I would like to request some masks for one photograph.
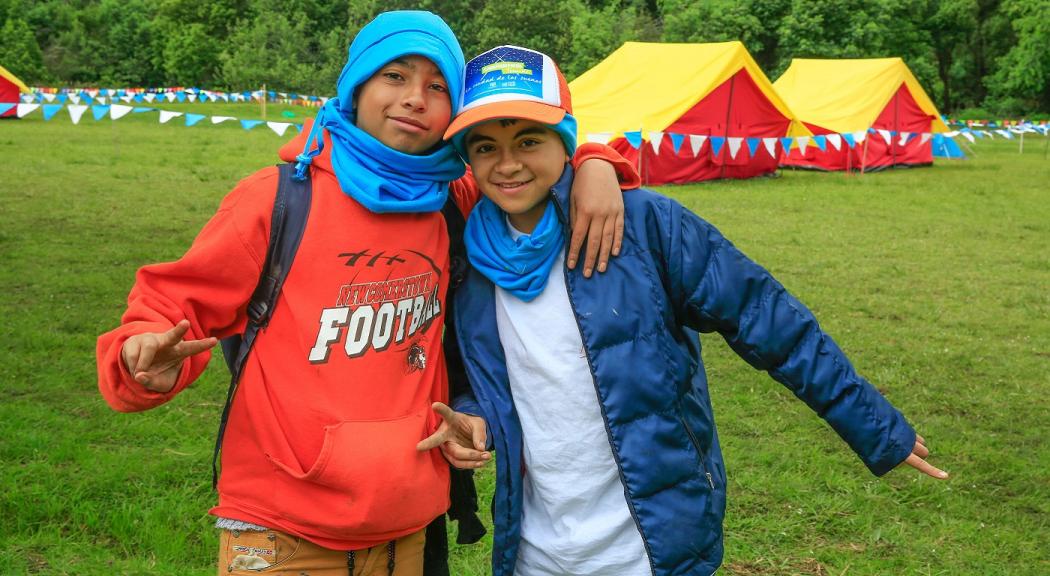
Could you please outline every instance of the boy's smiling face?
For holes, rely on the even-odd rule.
[[[465,138],[465,147],[474,177],[483,193],[507,213],[512,225],[521,232],[531,233],[543,215],[550,190],[561,176],[568,158],[564,144],[557,133],[545,125],[531,120],[503,119],[480,124],[471,128]]]
[[[356,125],[389,147],[408,154],[422,155],[440,141],[451,120],[451,105],[447,83],[437,66],[430,60],[422,56],[410,55],[395,59],[381,67],[371,78],[362,84],[355,98]]]

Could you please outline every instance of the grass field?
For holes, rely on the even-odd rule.
[[[712,222],[749,255],[766,266],[813,311],[862,372],[898,406],[930,443],[933,463],[953,473],[942,483],[904,469],[876,480],[830,429],[787,391],[734,356],[719,337],[702,337],[729,474],[725,575],[1050,574],[1050,381],[1050,166],[1043,137],[1031,137],[1020,155],[1015,142],[979,140],[976,157],[926,168],[856,176],[786,171],[777,178],[666,188],[667,192]],[[263,126],[247,132],[232,123],[186,128],[179,119],[159,126],[155,113],[72,125],[64,113],[45,123],[39,114],[0,124],[0,574],[213,574],[218,539],[207,511],[214,499],[210,484],[211,446],[226,386],[226,367],[217,359],[197,384],[168,405],[142,414],[115,414],[97,392],[93,349],[97,335],[116,326],[138,266],[177,258],[236,181],[275,160],[281,139]],[[489,543],[453,548],[453,574],[487,574]],[[162,107],[258,119],[257,107],[213,104]],[[486,511],[492,480],[488,471],[480,479]],[[284,121],[280,107],[271,107],[271,119]],[[296,122],[314,112],[298,108]]]

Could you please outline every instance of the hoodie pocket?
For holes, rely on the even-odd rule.
[[[305,473],[271,458],[277,469],[279,496],[275,494],[282,516],[300,525],[312,527],[321,533],[334,538],[375,537],[423,526],[445,511],[448,500],[448,472],[438,451],[418,452],[415,445],[426,436],[429,428],[427,411],[394,419],[371,421],[346,421],[326,427],[323,445],[316,461]]]

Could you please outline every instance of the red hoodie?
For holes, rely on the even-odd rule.
[[[361,549],[419,531],[448,508],[448,466],[437,449],[419,454],[414,446],[435,430],[440,421],[430,408],[432,401],[447,402],[447,375],[441,343],[448,276],[449,239],[442,213],[374,214],[341,192],[327,152],[333,148],[326,134],[325,151],[312,161],[312,207],[305,232],[268,327],[261,330],[246,363],[229,418],[222,453],[219,501],[212,514],[262,525],[301,537],[330,549]],[[120,357],[125,339],[142,332],[165,332],[184,317],[192,324],[186,339],[229,336],[244,331],[247,304],[259,277],[267,249],[271,211],[277,187],[277,169],[270,167],[239,182],[179,261],[141,267],[119,327],[99,337],[96,347],[100,393],[115,410],[131,412],[148,409],[168,401],[196,379],[208,364],[209,352],[188,358],[172,391],[163,394],[148,391],[132,379]],[[480,196],[472,178],[454,181],[450,192],[467,212]],[[609,148],[581,148],[574,161],[596,156],[612,159],[628,181],[633,174],[626,162]],[[290,162],[303,147],[309,127],[280,150],[281,159]]]

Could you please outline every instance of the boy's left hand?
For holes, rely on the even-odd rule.
[[[417,450],[423,452],[440,446],[442,453],[450,464],[460,469],[473,469],[483,467],[492,457],[485,449],[487,434],[487,427],[483,418],[454,411],[448,406],[440,402],[434,402],[431,407],[442,418],[442,422],[434,433],[417,444]]]
[[[605,272],[610,254],[617,256],[621,247],[624,224],[624,206],[621,188],[615,169],[609,162],[598,159],[591,159],[583,162],[575,174],[570,199],[570,221],[572,225],[572,234],[567,255],[568,268],[574,269],[579,259],[579,255],[585,239],[587,246],[584,261],[584,277],[592,276],[596,260],[598,272]]]
[[[929,456],[929,451],[926,447],[924,438],[918,435],[912,452],[904,462],[904,463],[934,478],[941,479],[947,479],[950,474],[937,468],[928,463],[925,459]]]

